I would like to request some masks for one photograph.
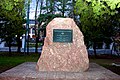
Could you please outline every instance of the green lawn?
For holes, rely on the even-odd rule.
[[[38,58],[39,58],[39,54],[31,53],[33,54],[27,55],[22,55],[18,53],[14,53],[10,58],[8,55],[8,53],[1,53],[0,51],[0,73],[7,70],[20,64],[24,62],[37,62]],[[120,67],[112,66],[111,64],[114,62],[116,62],[116,60],[120,60],[119,58],[115,58],[107,59],[103,58],[105,59],[100,59],[90,58],[90,62],[93,62],[105,67],[108,69],[109,69],[114,72],[120,75]]]
[[[91,61],[89,62],[93,62],[98,64],[106,68],[119,75],[120,75],[120,67],[116,66],[113,66],[112,63],[118,63],[119,62],[120,64],[119,60],[120,62],[120,58],[115,58],[107,59],[103,58],[105,59],[97,59],[93,58],[89,60]]]
[[[37,61],[39,57],[39,55],[34,53],[33,53],[29,55],[22,55],[18,53],[14,53],[11,57],[7,55],[9,54],[5,53],[1,52],[3,53],[0,53],[0,73],[11,68],[16,66],[24,62],[37,62]]]

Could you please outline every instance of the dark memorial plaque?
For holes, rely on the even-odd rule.
[[[53,42],[59,42],[68,43],[72,43],[73,34],[73,30],[67,29],[54,29],[53,32]]]

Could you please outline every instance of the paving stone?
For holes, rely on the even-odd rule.
[[[0,80],[120,80],[120,76],[114,73],[109,70],[104,68],[105,67],[99,66],[100,65],[94,63],[90,63],[90,67],[89,67],[88,71],[84,72],[72,72],[56,71],[37,71],[36,68],[36,62],[28,62],[21,64],[15,67],[0,74]]]

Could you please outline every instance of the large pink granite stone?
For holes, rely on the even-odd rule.
[[[85,44],[84,43],[83,35],[79,28],[78,27],[75,23],[73,19],[69,18],[56,18],[54,19],[47,25],[46,30],[46,37],[44,41],[44,44],[41,55],[37,63],[37,70],[40,71],[60,71],[77,72],[81,72],[86,71],[89,67],[89,62],[88,55]],[[73,30],[73,42],[71,43],[65,43],[57,42],[53,42],[53,29],[66,29]]]

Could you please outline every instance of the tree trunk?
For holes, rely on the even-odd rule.
[[[73,15],[73,19],[75,20],[75,16],[74,7],[76,3],[76,1],[74,0],[72,0],[72,9],[73,7],[72,11]]]
[[[96,42],[94,40],[93,45],[94,53],[95,57],[97,57],[96,48]]]
[[[38,53],[38,49],[37,51],[38,47],[38,38],[36,29],[37,25],[37,11],[39,0],[36,0],[36,4],[35,15],[35,32],[36,40],[35,49],[35,53]]]
[[[63,3],[62,10],[63,8],[62,15],[64,18],[65,8],[65,0],[62,0]]]
[[[22,51],[20,50],[21,48],[20,36],[18,34],[17,39],[17,48],[18,46],[17,52],[20,53]]]
[[[11,42],[8,42],[9,52],[9,56],[12,56],[11,49]]]
[[[30,38],[29,33],[29,18],[30,6],[30,0],[28,1],[28,5],[27,16],[27,25],[26,23],[27,31],[27,55],[29,55],[29,36]]]

